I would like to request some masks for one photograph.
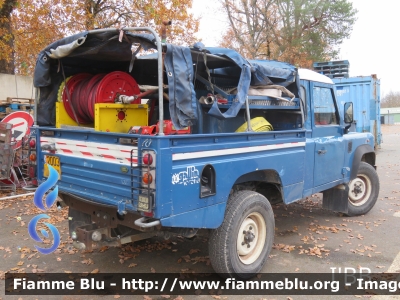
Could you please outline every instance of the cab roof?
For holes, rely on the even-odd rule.
[[[313,71],[312,70],[299,68],[298,70],[300,79],[303,80],[315,81],[318,82],[330,84],[334,84],[334,83],[330,78],[326,76]]]

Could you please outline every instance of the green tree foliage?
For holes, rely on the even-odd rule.
[[[357,11],[349,0],[220,0],[224,8],[230,24],[230,29],[225,35],[221,45],[234,48],[249,58],[265,58],[282,60],[304,67],[311,67],[312,61],[322,61],[336,58],[339,50],[338,46],[342,43],[343,39],[349,38]]]
[[[400,107],[400,92],[395,92],[391,91],[382,98],[381,103],[381,108],[387,108],[396,107]]]

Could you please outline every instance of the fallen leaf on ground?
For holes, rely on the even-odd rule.
[[[128,268],[129,267],[130,268],[135,267],[138,265],[134,263],[130,263],[132,264],[129,264]]]
[[[189,255],[191,255],[195,253],[200,252],[200,250],[198,249],[192,249],[189,251]]]
[[[107,246],[102,246],[99,250],[99,252],[103,252],[109,249],[109,247]]]
[[[89,265],[94,264],[93,260],[89,258],[90,259],[87,259],[80,262],[83,264]]]

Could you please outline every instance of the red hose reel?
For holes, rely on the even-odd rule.
[[[62,93],[62,100],[67,113],[73,120],[77,119],[80,124],[88,124],[93,123],[94,117],[94,103],[114,103],[120,94],[121,95],[132,96],[140,94],[140,89],[135,79],[125,72],[116,71],[108,74],[101,74],[93,75],[86,73],[82,73],[74,75],[68,80]],[[141,104],[141,98],[137,98],[131,103],[136,104]],[[75,110],[76,117],[73,115]]]

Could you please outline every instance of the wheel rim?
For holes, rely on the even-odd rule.
[[[264,247],[266,239],[266,224],[264,219],[260,213],[254,212],[247,216],[244,220],[241,225],[238,233],[237,244],[237,250],[238,256],[241,262],[247,265],[253,263],[260,255]]]
[[[355,206],[360,206],[366,203],[370,197],[372,188],[371,187],[371,183],[370,179],[366,176],[362,175],[358,175],[355,179],[350,182],[349,187],[349,201]]]

